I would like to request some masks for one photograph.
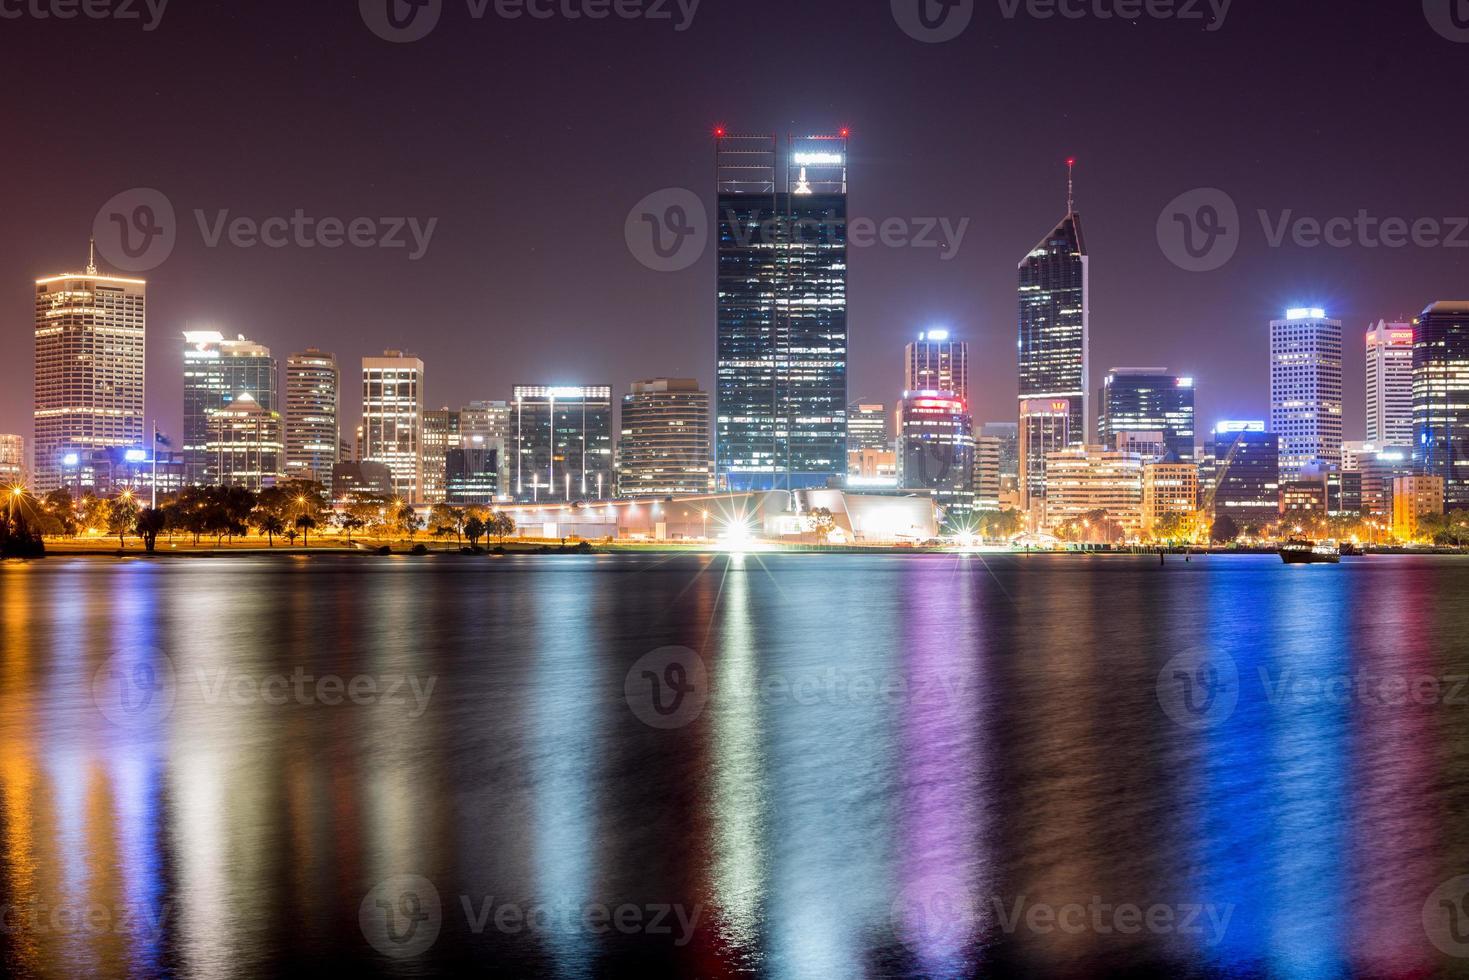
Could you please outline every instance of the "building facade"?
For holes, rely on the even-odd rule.
[[[1100,446],[1063,448],[1048,455],[1047,470],[1046,524],[1053,532],[1066,531],[1083,541],[1099,543],[1117,543],[1121,540],[1136,540],[1143,530],[1143,484],[1144,460],[1136,454],[1116,451]]]
[[[1192,462],[1154,462],[1143,464],[1142,532],[1148,537],[1161,537],[1171,524],[1176,526],[1196,513],[1199,490],[1199,467]]]
[[[1382,447],[1407,447],[1413,445],[1413,377],[1414,331],[1412,323],[1391,323],[1380,321],[1366,333],[1366,441]]]
[[[1279,510],[1279,492],[1281,481],[1279,438],[1275,433],[1267,432],[1264,421],[1225,421],[1216,427],[1206,450],[1215,462],[1213,513],[1215,518],[1229,516],[1241,530],[1251,527],[1261,529],[1277,522]]]
[[[16,434],[0,434],[0,482],[14,486],[23,485],[28,469],[26,461],[24,436]]]
[[[716,144],[718,227],[716,464],[718,484],[735,492],[822,487],[847,473],[847,135],[791,138],[783,162],[780,141],[774,136],[734,136],[719,132]]]
[[[269,417],[277,413],[277,366],[269,348],[239,335],[234,340],[226,339],[218,330],[184,331],[183,449],[188,483],[199,485],[214,485],[222,482],[217,447],[211,445],[216,432],[212,416],[245,395]],[[278,431],[272,440],[277,443],[283,438]]]
[[[898,450],[898,482],[903,490],[927,492],[944,511],[951,526],[965,521],[974,509],[973,473],[975,446],[972,430],[972,420],[965,403],[950,392],[918,391],[906,392],[900,408]]]
[[[144,393],[145,387],[146,281],[101,275],[91,263],[85,272],[50,277],[35,281],[34,390],[34,489],[40,495],[68,484],[66,461],[71,458],[73,470],[96,450],[153,448],[145,445]]]
[[[1393,531],[1396,538],[1403,541],[1411,541],[1420,537],[1421,526],[1425,517],[1441,515],[1445,512],[1445,486],[1443,478],[1435,476],[1405,476],[1396,478],[1393,483],[1392,502]]]
[[[447,454],[452,450],[462,448],[462,412],[445,407],[439,410],[429,410],[424,412],[423,445],[423,502],[432,504],[446,501]]]
[[[493,449],[497,450],[499,492],[502,498],[508,498],[508,491],[511,486],[509,460],[513,446],[512,431],[513,406],[507,401],[480,400],[471,402],[460,410],[461,437],[464,448]]]
[[[362,460],[386,464],[391,473],[394,493],[406,503],[424,503],[424,362],[415,356],[389,349],[381,357],[363,357],[362,362],[362,433],[358,451]]]
[[[1050,402],[1065,399],[1068,403],[1070,446],[1086,443],[1089,417],[1089,259],[1078,215],[1068,201],[1068,215],[1024,257],[1019,266],[1019,402]],[[1043,471],[1043,456],[1034,465]]]
[[[890,450],[892,446],[886,405],[881,403],[854,403],[848,406],[848,438],[847,447],[849,453],[865,450]]]
[[[287,357],[285,370],[284,421],[285,471],[288,478],[318,482],[329,490],[333,468],[340,459],[341,436],[339,414],[340,392],[340,372],[334,355],[314,348]]]
[[[968,351],[967,343],[953,339],[949,331],[936,329],[920,333],[918,340],[907,345],[905,351],[904,391],[948,391],[966,404],[970,404]]]
[[[635,382],[622,400],[620,441],[618,445],[617,496],[635,498],[708,493],[714,489],[711,437],[711,406],[709,393],[701,390],[696,379],[660,379]]]
[[[1343,414],[1342,321],[1330,319],[1321,308],[1287,310],[1285,318],[1271,321],[1271,403],[1270,430],[1279,437],[1281,478],[1292,481],[1306,471],[1323,471],[1340,463],[1343,434]]]
[[[1168,451],[1179,461],[1190,462],[1195,458],[1195,394],[1193,378],[1172,375],[1164,368],[1113,368],[1107,376],[1099,394],[1098,442],[1109,447],[1116,446],[1118,436],[1128,432],[1161,432]]]
[[[209,432],[205,448],[209,458],[207,470],[211,484],[241,486],[254,491],[276,484],[282,477],[284,450],[282,442],[282,421],[278,413],[267,410],[247,392],[242,393],[209,414]]]
[[[471,447],[448,449],[445,454],[445,501],[454,506],[488,506],[494,503],[499,495],[499,473],[498,448]]]
[[[1072,414],[1073,398],[1023,400],[1020,405],[1019,440],[1020,495],[1022,510],[1033,512],[1044,505],[1047,491],[1046,474],[1047,461],[1050,454],[1072,445]]]
[[[513,391],[513,419],[514,459],[512,463],[513,494],[516,501],[526,503],[561,501],[569,502],[606,499],[614,492],[611,386],[516,386]]]
[[[1414,359],[1413,363],[1414,419],[1413,461],[1422,474],[1443,478],[1446,507],[1450,509],[1469,508],[1469,302],[1438,302],[1424,310],[1415,323]]]

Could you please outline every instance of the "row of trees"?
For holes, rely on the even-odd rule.
[[[428,527],[437,538],[455,537],[461,544],[467,538],[472,546],[489,535],[502,541],[516,531],[516,523],[508,514],[492,512],[489,508],[435,505],[426,522],[413,507],[383,495],[364,494],[354,497],[340,512],[332,513],[321,483],[294,479],[256,493],[239,486],[192,486],[161,501],[156,509],[143,507],[130,491],[108,499],[88,492],[77,502],[67,489],[59,489],[37,500],[16,493],[10,504],[30,534],[51,537],[74,536],[85,531],[117,535],[120,547],[125,549],[127,536],[138,536],[151,553],[160,534],[190,534],[195,544],[210,536],[218,543],[255,532],[273,547],[277,536],[309,547],[312,533],[329,526],[344,532],[350,544],[354,535],[410,540]],[[7,515],[5,527],[6,541],[14,536],[12,520]]]

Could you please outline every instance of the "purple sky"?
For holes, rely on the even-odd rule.
[[[703,0],[687,31],[664,19],[548,20],[473,18],[466,0],[446,0],[438,28],[418,43],[390,44],[373,35],[353,2],[171,3],[153,31],[133,20],[0,19],[5,191],[0,225],[0,316],[12,353],[0,362],[0,430],[30,434],[32,279],[83,267],[92,220],[105,200],[136,186],[161,189],[178,213],[178,246],[150,279],[148,413],[176,435],[181,414],[181,330],[242,332],[284,355],[313,344],[336,353],[347,369],[343,421],[354,424],[357,359],[391,345],[423,356],[431,406],[507,397],[513,383],[608,383],[621,393],[633,379],[672,374],[714,382],[714,267],[711,253],[682,273],[656,273],[637,263],[624,241],[624,222],[636,201],[664,187],[690,187],[712,204],[713,125],[751,132],[851,131],[852,216],[970,222],[953,260],[930,248],[852,249],[849,287],[851,398],[892,401],[901,385],[901,346],[920,329],[942,324],[971,340],[977,419],[1014,418],[1017,262],[1064,212],[1064,158],[1078,156],[1078,199],[1092,256],[1092,388],[1110,365],[1165,365],[1198,377],[1202,429],[1219,418],[1266,415],[1268,320],[1289,305],[1323,306],[1347,322],[1347,438],[1362,437],[1362,333],[1371,319],[1410,315],[1435,299],[1469,299],[1469,248],[1271,247],[1257,215],[1445,219],[1468,213],[1462,102],[1469,47],[1437,34],[1419,4],[1236,1],[1217,31],[1196,20],[1039,19],[980,0],[967,32],[944,44],[922,44],[903,33],[884,0]],[[194,210],[214,216],[411,217],[439,222],[425,257],[410,262],[407,250],[206,247]],[[1244,216],[1239,254],[1218,272],[1186,273],[1163,255],[1154,229],[1167,202],[1198,186],[1224,189]]]

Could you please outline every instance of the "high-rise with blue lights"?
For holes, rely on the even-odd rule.
[[[731,136],[717,132],[718,280],[716,463],[720,483],[735,491],[822,487],[847,473],[847,135],[789,138],[784,158],[777,136]]]
[[[1414,431],[1413,462],[1421,474],[1443,477],[1445,504],[1449,509],[1469,507],[1469,302],[1438,302],[1425,309],[1415,322],[1413,372]]]

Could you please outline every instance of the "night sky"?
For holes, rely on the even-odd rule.
[[[1346,322],[1347,438],[1362,437],[1362,334],[1370,320],[1410,316],[1435,299],[1469,299],[1469,248],[1269,247],[1257,213],[1445,219],[1466,214],[1464,94],[1469,83],[1469,46],[1435,33],[1420,3],[1236,0],[1217,31],[1201,20],[1041,20],[980,0],[968,31],[949,43],[921,44],[900,31],[887,0],[703,0],[687,31],[671,20],[537,20],[473,19],[465,0],[447,0],[437,29],[418,43],[390,44],[370,32],[353,0],[219,3],[173,0],[154,31],[133,20],[0,19],[0,105],[3,109],[0,308],[9,352],[0,363],[0,430],[31,434],[33,279],[83,267],[93,218],[104,201],[134,186],[161,189],[179,214],[178,247],[150,273],[148,411],[168,433],[180,430],[181,330],[214,328],[268,343],[279,358],[312,344],[335,352],[344,367],[344,434],[356,420],[360,356],[400,346],[424,357],[430,407],[508,396],[513,383],[608,383],[620,394],[634,378],[689,375],[714,385],[714,254],[681,273],[654,273],[635,261],[623,238],[632,205],[662,187],[691,187],[712,206],[713,126],[744,132],[852,131],[850,182],[853,217],[971,221],[953,260],[932,249],[853,248],[849,274],[851,398],[892,401],[902,385],[901,346],[921,328],[945,325],[971,340],[976,421],[1015,418],[1016,264],[1065,212],[1065,157],[1079,157],[1077,198],[1092,256],[1092,390],[1110,365],[1162,365],[1198,377],[1201,429],[1222,417],[1265,417],[1268,410],[1268,321],[1288,306],[1322,306]],[[205,247],[193,210],[263,219],[301,209],[313,217],[439,219],[426,257],[410,262],[406,250]],[[1187,273],[1164,257],[1154,229],[1167,202],[1198,186],[1225,189],[1244,215],[1239,253],[1221,271]]]

